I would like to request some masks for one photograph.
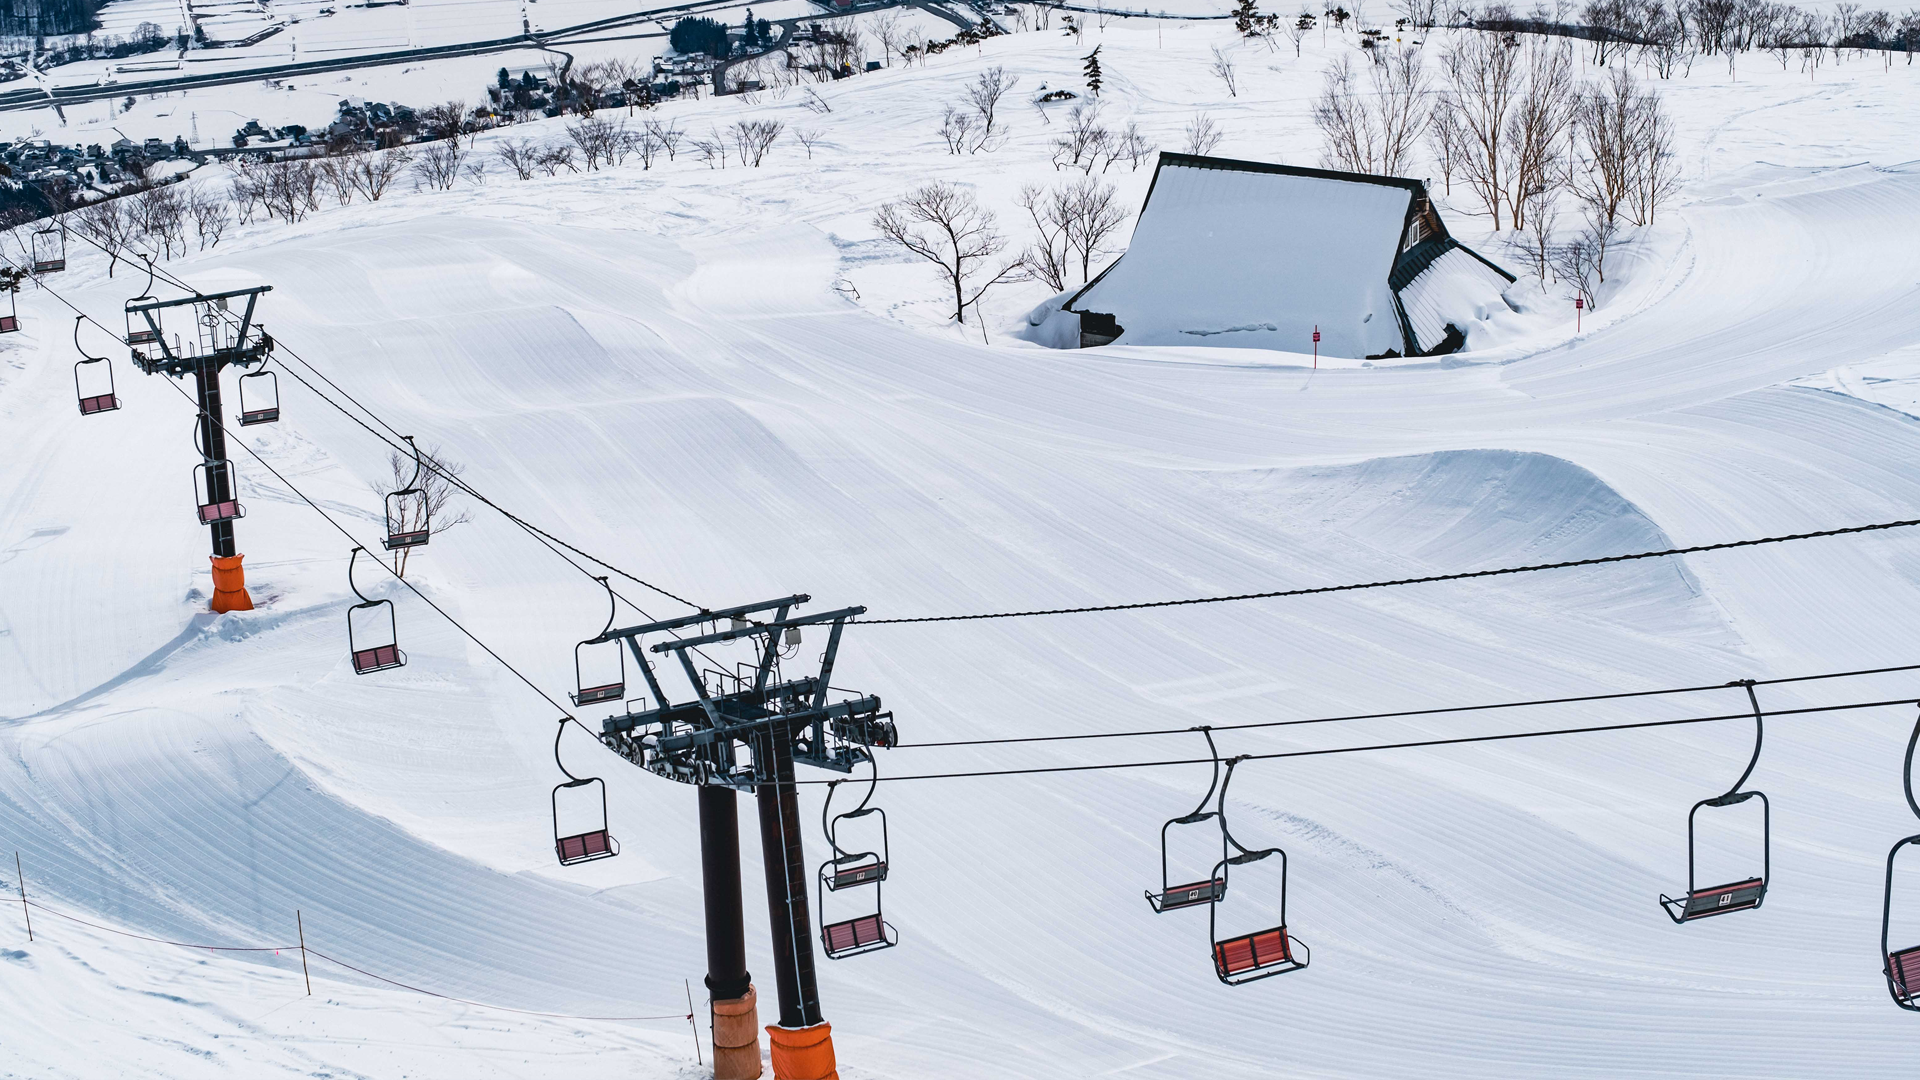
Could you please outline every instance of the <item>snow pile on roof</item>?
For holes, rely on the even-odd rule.
[[[1471,323],[1485,321],[1494,310],[1508,310],[1501,296],[1511,281],[1465,248],[1454,246],[1442,253],[1397,293],[1410,329],[1421,352],[1431,352],[1446,339],[1448,326],[1453,325],[1467,338],[1473,336]]]
[[[1213,345],[1309,352],[1319,331],[1321,354],[1355,358],[1454,351],[1513,278],[1460,247],[1446,232],[1419,181],[1178,154],[1163,154],[1126,254],[1065,304],[1064,311],[1081,313],[1082,344]],[[1411,287],[1421,316],[1413,323],[1395,286]]]
[[[1114,313],[1129,344],[1170,345],[1210,344],[1308,351],[1316,324],[1322,333],[1324,352],[1360,356],[1401,348],[1387,277],[1407,214],[1410,194],[1405,188],[1178,163],[1163,158],[1126,255],[1068,304],[1072,310]]]

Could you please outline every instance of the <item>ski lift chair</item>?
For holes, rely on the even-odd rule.
[[[1920,945],[1897,951],[1890,949],[1890,940],[1894,874],[1900,852],[1910,846],[1920,847],[1920,834],[1903,838],[1891,848],[1887,860],[1880,952],[1885,961],[1884,971],[1889,991],[1896,1005],[1906,1010],[1920,1012]],[[1916,744],[1920,744],[1920,721],[1917,721],[1907,748],[1903,776],[1903,790],[1910,809],[1920,818],[1920,801],[1916,801],[1913,791],[1912,770]]]
[[[1752,706],[1756,723],[1756,738],[1753,754],[1745,771],[1727,793],[1694,803],[1688,817],[1689,885],[1683,897],[1660,896],[1660,903],[1673,922],[1680,924],[1718,915],[1759,908],[1763,904],[1770,878],[1770,802],[1764,792],[1739,790],[1753,772],[1761,752],[1764,737],[1763,717],[1750,679],[1730,684],[1745,687]],[[1696,819],[1700,808],[1723,808],[1741,804],[1758,797],[1762,808],[1762,872],[1759,876],[1703,887],[1696,883]]]
[[[233,494],[233,474],[230,463],[225,458],[199,464],[193,467],[198,505],[198,516],[201,524],[210,525],[245,517],[245,509]],[[214,492],[225,491],[225,497],[216,498]]]
[[[83,358],[74,365],[74,374],[79,410],[83,416],[109,411],[117,410],[120,406],[110,364],[105,357],[92,357],[79,347],[78,330],[83,317],[76,317],[75,343]],[[83,369],[87,371],[97,371],[105,377],[104,393],[97,384],[92,388],[96,392],[89,394]],[[88,367],[95,364],[104,365],[96,370]]]
[[[406,441],[414,448],[416,471],[407,486],[386,496],[385,505],[387,535],[382,540],[388,551],[426,545],[430,538],[430,504],[425,490],[419,486],[423,464],[412,436],[405,436]]]
[[[609,602],[609,616],[601,635],[576,644],[575,654],[577,691],[570,696],[576,706],[624,699],[625,694],[624,643],[621,639],[608,640],[605,635],[610,631],[616,614],[615,599],[608,576],[596,577],[607,590]],[[618,678],[610,682],[600,682],[588,687],[583,671],[581,652],[591,646],[602,649],[611,645],[618,664]]]
[[[1288,868],[1287,852],[1278,848],[1249,850],[1232,837],[1225,816],[1225,799],[1235,768],[1244,758],[1228,760],[1217,809],[1224,838],[1237,853],[1226,856],[1214,869],[1213,878],[1222,882],[1222,894],[1233,867],[1255,864],[1275,855],[1280,857],[1279,903],[1280,925],[1226,936],[1221,935],[1219,912],[1224,903],[1218,900],[1209,905],[1209,936],[1216,975],[1224,985],[1236,986],[1304,969],[1311,963],[1310,949],[1289,934],[1286,912]]]
[[[34,274],[61,272],[66,269],[65,237],[64,231],[53,226],[34,231],[32,237]]]
[[[877,768],[863,801],[853,810],[832,816],[830,806],[840,780],[831,781],[822,814],[823,830],[830,842],[831,857],[819,866],[817,889],[822,921],[821,936],[823,950],[830,959],[840,959],[893,947],[898,943],[897,931],[883,919],[882,890],[889,871],[888,844],[885,813],[879,808],[868,805],[877,787]],[[826,893],[868,886],[873,888],[873,912],[834,922],[826,922]],[[837,829],[843,822],[878,814],[881,832],[878,850],[851,852],[839,845]]]
[[[560,756],[560,741],[571,718],[561,717],[554,745],[555,762],[567,779],[552,790],[552,801],[556,855],[561,865],[568,866],[618,855],[620,849],[617,840],[610,835],[607,810],[606,790],[603,780],[596,777],[578,778],[567,769]],[[561,823],[561,791],[591,792],[598,790],[598,828],[563,834]],[[569,796],[569,802],[580,802],[577,796]]]
[[[20,328],[17,309],[18,287],[17,279],[9,280],[4,277],[0,277],[0,288],[5,288],[9,295],[10,300],[8,313],[0,315],[0,333],[7,333],[18,332]]]
[[[264,369],[241,375],[237,381],[241,409],[239,422],[242,427],[277,422],[281,414],[276,373]],[[255,385],[249,390],[250,382]]]
[[[353,566],[363,549],[356,547],[350,560],[348,583],[360,601],[348,610],[349,649],[354,671],[362,675],[404,666],[407,662],[406,654],[397,648],[397,625],[391,600],[368,600],[358,589],[353,577]],[[355,624],[372,622],[374,630],[380,629],[384,617],[384,634],[369,635],[355,632]],[[355,612],[364,613],[357,619]]]
[[[1169,876],[1169,831],[1176,826],[1187,826],[1220,820],[1219,812],[1207,809],[1219,785],[1221,763],[1208,727],[1196,728],[1205,735],[1213,761],[1213,775],[1209,787],[1193,812],[1170,820],[1164,824],[1161,832],[1162,868],[1162,884],[1161,889],[1144,891],[1144,896],[1156,914],[1215,903],[1224,898],[1226,890],[1225,874],[1216,873],[1201,881],[1174,885]],[[1226,837],[1222,830],[1221,859],[1227,858]]]

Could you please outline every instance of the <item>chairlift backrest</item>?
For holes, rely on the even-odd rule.
[[[431,506],[428,494],[420,484],[423,463],[412,436],[404,436],[415,453],[415,473],[408,486],[387,495],[385,501],[386,533],[382,543],[389,551],[428,544],[431,535],[430,520]]]
[[[35,274],[60,272],[66,270],[65,242],[65,230],[52,226],[34,231],[32,239]]]
[[[576,644],[575,653],[577,691],[569,696],[577,706],[624,699],[625,691],[624,640],[619,638],[608,639],[606,635],[611,629],[616,612],[614,595],[608,577],[597,577],[608,592],[609,616],[601,634]],[[590,681],[586,675],[582,663],[583,651],[593,649],[595,655],[603,655],[608,647],[612,648],[617,666],[617,677],[608,681],[600,671]]]
[[[194,468],[199,520],[204,526],[245,517],[245,509],[234,494],[233,474],[230,463],[224,459],[199,463]]]
[[[362,675],[404,666],[407,662],[406,654],[398,648],[395,610],[391,601],[386,599],[370,600],[360,593],[353,578],[353,567],[362,548],[356,547],[349,562],[349,585],[361,602],[351,606],[347,614],[350,656],[355,673]],[[363,628],[356,632],[356,623]]]
[[[280,412],[276,373],[264,369],[241,375],[237,381],[241,411],[239,423],[244,426],[278,422]]]

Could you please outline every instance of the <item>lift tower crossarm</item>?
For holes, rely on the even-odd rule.
[[[657,643],[650,647],[652,652],[659,653],[681,651],[707,644],[727,642],[787,628],[841,621],[865,613],[866,609],[863,605],[838,610],[774,621],[765,624],[717,632],[712,634]]]
[[[649,633],[666,632],[697,624],[745,616],[765,611],[807,603],[812,598],[805,594],[797,594],[780,599],[716,610],[704,610],[697,613],[660,621],[606,631],[588,643],[600,643],[620,638],[630,638]]]

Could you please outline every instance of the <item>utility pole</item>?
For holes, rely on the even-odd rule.
[[[196,440],[203,461],[195,469],[195,485],[199,490],[199,520],[209,528],[214,591],[210,607],[217,612],[253,609],[244,583],[243,556],[237,551],[233,522],[245,514],[235,494],[233,466],[227,457],[220,374],[228,366],[250,367],[264,363],[272,351],[273,341],[253,319],[257,299],[272,287],[264,285],[162,301],[143,296],[126,303],[127,339],[134,364],[145,373],[194,378],[199,411]],[[165,314],[183,309],[193,318],[184,345],[178,332],[168,341]],[[233,316],[231,300],[245,298],[241,314]]]
[[[609,716],[602,722],[602,743],[640,767],[698,789],[705,916],[716,1080],[751,1080],[761,1075],[757,996],[746,968],[739,858],[737,792],[753,791],[759,814],[780,1022],[768,1026],[775,1080],[820,1080],[837,1075],[830,1026],[823,1018],[815,973],[808,875],[794,773],[796,762],[845,774],[872,760],[872,749],[897,743],[894,725],[877,697],[857,695],[830,701],[829,681],[845,623],[866,610],[859,606],[799,617],[791,612],[810,597],[794,596],[607,631],[582,646],[622,642],[641,669],[654,707]],[[830,629],[817,674],[783,672],[781,662],[797,655],[803,627],[823,625]],[[694,656],[716,664],[702,649],[737,641],[752,644],[756,659],[729,672],[696,668]],[[659,683],[654,657],[676,656],[695,699],[673,704]],[[642,645],[642,636],[708,626],[709,632]],[[863,925],[881,926],[877,911]]]

